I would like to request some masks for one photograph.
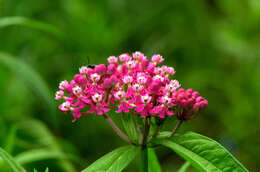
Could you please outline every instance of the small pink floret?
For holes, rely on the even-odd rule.
[[[163,62],[164,60],[162,56],[157,54],[157,55],[152,56],[152,62],[156,64],[157,65]]]

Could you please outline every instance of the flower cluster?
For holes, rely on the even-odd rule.
[[[159,55],[153,55],[150,60],[140,52],[135,52],[131,56],[126,53],[119,56],[120,57],[111,56],[107,59],[108,65],[103,64],[97,65],[92,69],[84,66],[79,69],[79,74],[75,75],[73,80],[69,82],[65,80],[61,82],[59,88],[60,90],[56,92],[56,100],[66,100],[58,108],[63,112],[71,112],[74,117],[74,121],[83,115],[94,113],[101,115],[112,109],[116,109],[117,113],[123,112],[127,113],[128,112],[146,117],[151,116],[151,117],[158,116],[163,119],[167,115],[175,115],[180,107],[184,110],[190,113],[195,113],[207,106],[207,101],[194,92],[190,89],[187,90],[179,89],[180,85],[178,81],[170,78],[175,74],[174,68],[163,65],[164,66],[158,66],[165,60]]]
[[[178,119],[183,120],[189,120],[195,117],[198,111],[204,108],[208,105],[208,101],[199,95],[199,93],[190,89],[185,90],[182,88],[179,89],[179,90],[174,93],[173,94],[173,95],[175,102],[176,105],[178,105],[180,106],[178,107],[182,109],[178,111],[177,115]]]

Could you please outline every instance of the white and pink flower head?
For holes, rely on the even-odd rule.
[[[55,100],[66,100],[58,108],[63,112],[71,112],[74,117],[74,121],[79,118],[87,114],[97,113],[98,115],[102,115],[108,111],[116,108],[115,112],[119,113],[123,112],[144,117],[152,117],[165,118],[166,115],[171,116],[177,113],[177,118],[184,120],[192,119],[198,112],[206,107],[208,103],[206,99],[202,98],[199,94],[191,89],[183,90],[185,89],[180,88],[180,83],[176,80],[172,78],[175,73],[174,68],[165,65],[161,66],[160,65],[164,60],[161,55],[153,55],[150,60],[140,52],[133,52],[132,57],[127,53],[119,55],[119,58],[112,56],[108,57],[108,65],[102,64],[96,65],[94,69],[88,68],[84,66],[79,69],[79,73],[74,76],[72,81],[68,82],[67,80],[61,82],[55,96]],[[83,110],[88,109],[87,112]]]
[[[88,67],[84,66],[83,66],[80,68],[79,69],[80,74],[83,74],[81,75],[87,74],[88,70]]]
[[[133,82],[133,77],[129,75],[123,77],[123,81],[125,84],[129,84]]]
[[[99,74],[95,73],[91,75],[90,78],[94,83],[96,83],[100,80],[101,76]]]
[[[126,94],[125,93],[124,91],[120,90],[116,92],[115,91],[114,95],[116,99],[120,100],[124,99]]]
[[[63,99],[64,95],[64,91],[60,90],[56,92],[55,97],[56,100],[60,100]]]
[[[97,93],[92,96],[92,100],[96,103],[98,103],[102,101],[102,97],[104,97],[100,94]]]
[[[130,61],[132,59],[130,55],[128,53],[124,53],[126,54],[123,54],[119,56],[119,60],[123,63]]]
[[[145,58],[144,54],[140,52],[136,51],[138,52],[133,53],[133,58],[138,61],[140,62],[144,60]]]
[[[152,62],[157,65],[162,63],[164,60],[162,56],[157,54],[157,55],[152,56]]]
[[[107,60],[109,64],[118,64],[118,58],[114,56],[110,56],[110,58],[109,56]]]

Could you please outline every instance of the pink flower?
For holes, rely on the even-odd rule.
[[[56,92],[55,98],[56,100],[60,100],[63,99],[64,95],[64,92],[61,90],[60,90]]]
[[[135,92],[141,92],[144,88],[142,85],[138,84],[134,84],[132,87]]]
[[[152,62],[157,65],[163,62],[165,60],[161,57],[163,56],[157,55],[153,55],[152,58]]]
[[[165,90],[169,93],[174,91],[178,89],[180,86],[179,82],[176,80],[171,80],[170,83],[165,86]]]
[[[71,103],[67,101],[63,103],[59,106],[60,111],[65,112],[67,112],[71,110]]]
[[[133,58],[138,61],[141,61],[145,58],[143,53],[136,51],[138,52],[133,53]]]
[[[91,75],[90,78],[94,83],[97,83],[100,79],[101,78],[100,75],[99,75],[96,73],[95,73]]]
[[[75,120],[81,117],[82,116],[82,112],[81,114],[80,112],[82,108],[73,108],[72,113],[72,114],[74,117],[75,118],[71,121],[73,122],[77,121]]]
[[[127,60],[126,65],[128,68],[128,69],[132,69],[136,66],[136,62],[134,61],[128,61]]]
[[[163,82],[165,78],[163,76],[159,75],[155,75],[153,78],[154,80],[158,80],[162,82]]]
[[[106,78],[104,81],[104,87],[107,88],[111,88],[112,87],[116,85],[114,84],[116,84],[118,79],[113,75],[109,78]]]
[[[69,85],[68,81],[66,80],[65,80],[61,82],[59,86],[60,89],[63,90]]]
[[[143,74],[138,74],[137,77],[137,82],[140,84],[145,84],[147,81],[147,79],[145,75]]]
[[[100,75],[105,74],[105,73],[107,69],[106,70],[106,65],[102,64],[98,65],[96,65],[94,70],[95,70],[96,73]]]
[[[127,75],[128,76],[124,76],[123,81],[125,84],[128,84],[132,82],[133,80],[133,78],[131,76]]]
[[[126,53],[124,54],[123,54],[119,56],[119,60],[124,63],[130,61],[131,60],[131,56],[127,53]]]
[[[74,81],[79,84],[82,85],[87,84],[88,81],[86,77],[80,74],[76,74],[74,77]]]
[[[160,105],[158,106],[157,106],[150,112],[152,113],[159,114],[160,118],[165,118],[165,114],[166,114],[170,116],[172,116],[174,113],[170,111],[169,112],[168,106]]]
[[[111,64],[117,64],[118,62],[118,61],[117,57],[113,56],[111,56],[106,60]]]
[[[132,106],[128,103],[126,101],[122,101],[118,107],[118,111],[117,109],[116,113],[124,112],[125,113],[129,112],[129,109],[134,108],[134,106]]]
[[[117,68],[117,65],[113,64],[109,64],[107,68],[107,72],[108,74],[112,74],[116,72]]]
[[[88,68],[85,66],[83,66],[80,68],[79,69],[80,74],[83,74],[81,75],[86,74],[87,74]]]
[[[126,95],[124,91],[118,91],[114,93],[114,96],[117,100],[121,100],[126,97],[124,96]]]
[[[92,100],[96,103],[98,103],[102,101],[103,96],[100,94],[97,93],[92,96]]]
[[[80,96],[82,92],[82,88],[78,86],[76,86],[72,88],[73,94],[77,96]]]
[[[141,104],[139,101],[136,105],[136,106],[135,110],[140,113],[141,113],[142,116],[145,117],[149,115],[149,114],[152,110],[152,104],[150,103],[152,98],[152,97],[148,95],[143,95],[145,96],[141,96]]]
[[[170,67],[167,67],[166,72],[167,74],[174,75],[175,73],[175,72],[174,68]]]

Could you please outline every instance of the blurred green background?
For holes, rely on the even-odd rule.
[[[66,79],[70,80],[81,65],[87,65],[87,56],[92,64],[105,63],[108,56],[113,55],[117,56],[126,52],[142,51],[149,57],[154,53],[162,55],[165,59],[164,64],[174,67],[177,72],[175,76],[181,83],[184,88],[192,88],[199,91],[209,102],[208,108],[195,119],[183,125],[179,133],[191,130],[213,138],[221,143],[251,171],[256,171],[260,169],[260,149],[259,126],[260,118],[259,114],[260,78],[260,0],[167,0],[163,1],[147,0],[142,1],[134,0],[129,1],[115,0],[100,1],[92,0],[0,0],[0,145],[11,154],[24,166],[31,172],[36,167],[40,172],[48,166],[51,172],[65,171],[70,172],[79,171],[106,153],[125,144],[109,127],[104,119],[95,115],[91,115],[80,118],[75,124],[71,122],[73,116],[61,114],[57,109],[59,104],[53,98],[60,81]],[[157,152],[164,171],[171,172],[180,167],[184,160],[178,157],[171,151],[167,149],[161,149]],[[138,158],[124,171],[134,171],[140,167]]]

